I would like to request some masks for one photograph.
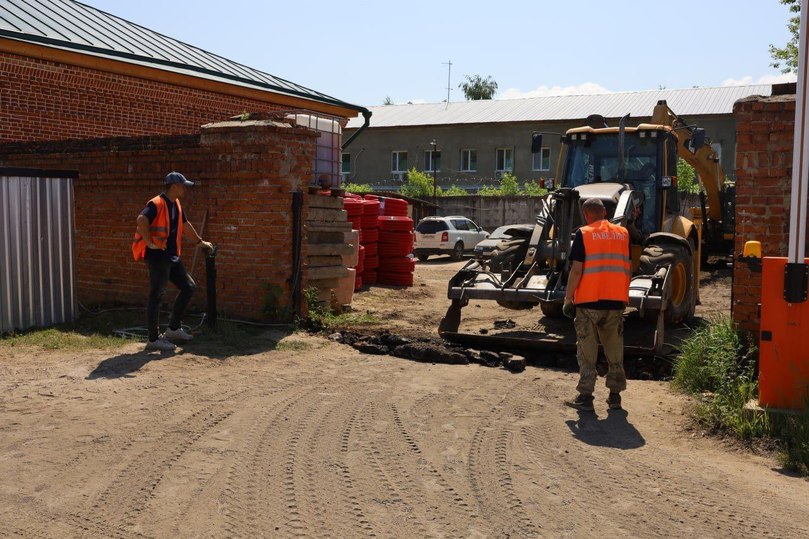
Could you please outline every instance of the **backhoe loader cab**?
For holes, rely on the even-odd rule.
[[[589,127],[570,130],[565,137],[561,164],[562,169],[558,175],[561,187],[576,188],[587,185],[608,183],[626,186],[633,191],[633,199],[640,214],[634,224],[643,237],[660,230],[666,214],[679,211],[679,196],[676,188],[677,154],[676,140],[670,135],[669,130],[653,126],[642,126],[637,128],[627,128],[623,134],[623,160],[620,146],[621,134],[614,128],[594,129]],[[604,203],[610,219],[614,218],[615,204],[609,197],[600,197]],[[633,221],[635,216],[625,216]]]
[[[641,317],[655,324],[654,343],[647,349],[658,354],[663,347],[663,323],[676,324],[693,317],[698,295],[700,229],[688,219],[679,215],[679,201],[676,184],[678,152],[687,147],[682,134],[675,133],[672,125],[642,124],[635,127],[594,127],[595,121],[586,126],[572,129],[562,137],[562,150],[557,168],[558,188],[545,198],[530,239],[510,241],[495,249],[489,262],[472,260],[450,280],[448,291],[451,304],[438,330],[446,337],[458,336],[461,308],[471,300],[492,300],[509,309],[529,309],[538,305],[546,317],[560,318],[570,266],[568,255],[576,230],[585,224],[581,204],[588,198],[599,198],[607,209],[607,219],[627,228],[630,236],[633,274],[630,282],[629,307],[638,311]],[[541,145],[541,137],[534,136],[532,147]]]

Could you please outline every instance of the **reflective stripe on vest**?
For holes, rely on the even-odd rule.
[[[582,277],[574,294],[574,304],[590,303],[602,300],[617,301],[628,303],[629,297],[629,286],[631,275],[631,260],[629,252],[629,235],[625,228],[604,220],[581,228],[585,254]]]
[[[152,242],[156,244],[160,249],[165,249],[169,234],[170,226],[170,217],[167,203],[160,194],[150,200],[155,206],[157,210],[157,214],[149,227]],[[146,243],[138,231],[136,230],[132,247],[133,257],[135,261],[145,259]],[[175,202],[177,207],[178,215],[178,226],[176,242],[176,253],[179,257],[181,253],[181,244],[183,229],[183,218],[181,205],[179,198]]]

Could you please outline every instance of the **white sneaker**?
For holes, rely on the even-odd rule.
[[[174,344],[169,341],[161,334],[155,341],[148,341],[145,347],[145,351],[174,351],[176,348],[175,344]]]
[[[193,339],[193,336],[185,331],[182,327],[175,330],[168,327],[163,335],[165,338],[172,342],[177,343],[182,343],[187,342]]]

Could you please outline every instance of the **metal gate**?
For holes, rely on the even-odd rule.
[[[73,180],[78,176],[74,172],[0,168],[0,334],[32,327],[43,327],[73,321],[77,314],[74,231]]]

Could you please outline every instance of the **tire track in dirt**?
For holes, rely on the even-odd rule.
[[[528,384],[527,379],[511,387],[506,395],[499,403],[492,407],[487,417],[477,428],[472,438],[468,455],[468,468],[469,480],[481,514],[494,525],[493,536],[505,536],[536,537],[540,536],[540,526],[528,514],[522,501],[515,491],[511,459],[511,442],[512,434],[506,418],[508,414],[516,414],[520,390]],[[550,516],[541,513],[533,516],[544,521],[549,520]],[[493,463],[490,456],[494,456]]]
[[[375,481],[364,488],[368,490],[381,490],[373,485],[379,485],[385,490],[385,494],[367,502],[375,506],[384,505],[388,511],[396,514],[395,524],[388,522],[380,523],[382,529],[387,535],[393,533],[408,536],[468,536],[479,526],[478,517],[458,487],[452,485],[429,460],[405,424],[404,415],[396,404],[388,402],[385,394],[382,399],[372,402],[363,414],[360,438],[360,447],[373,474]]]
[[[324,396],[322,406],[326,408],[326,412],[321,414],[307,434],[301,457],[305,478],[302,491],[308,494],[309,511],[315,511],[314,528],[314,535],[320,537],[353,537],[374,535],[369,521],[363,514],[354,494],[348,487],[353,484],[350,469],[345,461],[342,449],[346,443],[344,425],[349,424],[356,415],[361,405],[357,403],[356,396],[362,388],[352,386],[341,385],[329,388],[329,393]],[[322,477],[334,476],[329,480],[322,481]]]
[[[296,404],[308,396],[310,392],[294,392],[272,406],[267,403],[261,403],[263,412],[253,423],[243,444],[238,451],[229,470],[221,496],[225,531],[229,537],[251,537],[259,528],[259,519],[265,507],[269,505],[262,495],[262,483],[270,481],[273,476],[267,472],[268,460],[278,458],[269,448],[274,434],[280,430],[287,417]],[[289,391],[299,391],[301,387],[291,387]]]
[[[430,479],[440,487],[440,494],[437,496],[443,500],[449,499],[453,502],[448,508],[453,520],[474,528],[477,524],[478,515],[471,508],[465,497],[469,494],[459,492],[458,488],[452,486],[449,482],[438,470],[435,466],[426,459],[419,445],[405,426],[400,412],[395,404],[390,404],[395,429],[412,453],[412,457],[416,459],[413,466],[426,471]],[[451,529],[453,535],[468,533],[468,531]]]
[[[551,425],[532,425],[521,427],[520,431],[524,446],[534,463],[550,476],[555,478],[576,477],[577,481],[565,484],[570,499],[632,500],[632,507],[622,508],[612,504],[609,525],[617,527],[617,533],[644,536],[670,536],[675,529],[687,534],[740,536],[752,532],[763,536],[796,537],[809,535],[809,527],[790,526],[783,514],[763,515],[761,507],[752,507],[741,501],[734,501],[723,492],[697,479],[702,477],[697,463],[684,461],[663,467],[658,463],[648,463],[646,456],[640,453],[630,454],[615,448],[594,448],[583,444],[564,456],[549,449],[547,435],[552,429]],[[582,517],[568,520],[583,522],[592,511],[586,506],[580,506]],[[620,452],[620,470],[615,462],[610,462],[610,456]],[[562,446],[568,439],[551,440],[551,446]],[[678,476],[670,471],[677,469],[688,470],[690,474]],[[671,455],[673,460],[682,460],[679,456]]]
[[[96,457],[97,451],[90,442],[86,448],[79,450],[68,462],[63,468],[64,472],[55,480],[67,486],[69,491],[79,489],[86,481],[86,477],[92,474],[97,467]],[[163,424],[174,417],[180,405],[186,405],[187,396],[181,393],[165,401],[149,406],[149,415],[153,417],[152,421],[156,424]],[[109,437],[111,445],[107,452],[115,454],[122,454],[130,450],[136,439],[148,434],[155,428],[150,424],[136,431],[126,431],[122,429],[115,433],[115,437]],[[82,472],[83,467],[87,470]]]
[[[8,518],[8,525],[0,519],[0,532],[7,526],[10,533],[2,533],[0,537],[6,537],[13,532],[17,537],[34,538],[73,537],[109,537],[122,539],[134,537],[145,537],[141,534],[133,531],[125,532],[115,527],[96,522],[80,515],[68,514],[60,514],[47,508],[38,500],[27,499],[24,504],[27,510],[23,511],[15,510],[14,517],[8,517],[8,514],[4,515],[4,519]],[[25,528],[13,523],[18,521],[27,523]],[[40,523],[48,523],[47,529],[42,529],[45,525]],[[15,503],[18,507],[23,504]]]
[[[338,511],[341,516],[350,514],[355,517],[347,528],[353,527],[358,525],[367,536],[376,537],[373,526],[362,508],[354,477],[348,459],[348,454],[350,450],[352,434],[356,432],[360,415],[367,405],[367,399],[354,407],[353,411],[343,427],[340,439],[340,446],[336,464],[340,478],[339,498],[343,503],[345,511]]]
[[[409,477],[399,461],[399,456],[392,453],[385,445],[386,432],[380,433],[372,426],[372,420],[378,420],[380,403],[372,401],[362,410],[357,425],[357,447],[364,456],[363,463],[369,465],[371,474],[355,473],[362,503],[374,512],[371,519],[375,529],[379,528],[384,536],[393,528],[404,537],[426,537],[436,534],[428,530],[423,516],[430,511],[418,495],[409,496],[412,489]],[[377,511],[388,516],[390,520],[375,516]]]
[[[95,498],[88,510],[77,513],[73,512],[73,517],[91,522],[84,514],[93,515],[93,522],[112,526],[122,533],[131,534],[140,523],[140,517],[168,469],[197,441],[233,413],[232,402],[248,390],[225,393],[218,399],[198,409],[188,417],[177,424],[164,424],[165,430],[148,449],[129,459],[125,468],[119,471],[117,476],[105,490]]]
[[[266,426],[267,418],[273,414],[277,414],[278,398],[285,395],[288,387],[278,387],[249,392],[245,398],[232,404],[237,411],[219,425],[223,428],[234,433],[234,439],[244,437],[240,447],[229,447],[211,450],[221,462],[215,473],[199,474],[196,478],[198,486],[194,495],[183,501],[178,507],[171,523],[172,536],[188,535],[187,531],[180,526],[193,521],[201,514],[216,516],[221,515],[224,521],[224,528],[231,537],[242,530],[234,524],[254,521],[254,513],[246,510],[243,505],[235,501],[234,485],[239,486],[234,480],[235,470],[242,472],[248,471],[249,464],[245,460],[244,449],[257,435],[259,429]],[[250,422],[250,426],[245,432],[239,428],[245,420]],[[251,415],[252,410],[262,410],[257,418]],[[234,516],[234,505],[239,514]],[[210,506],[213,501],[217,502],[214,507]]]

